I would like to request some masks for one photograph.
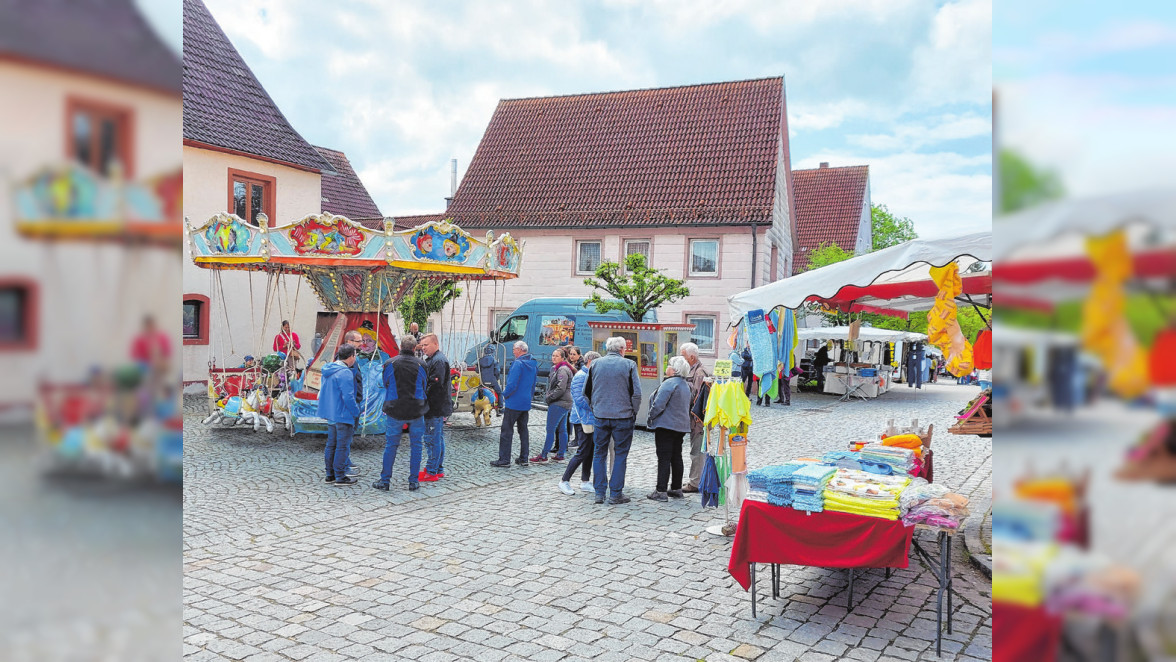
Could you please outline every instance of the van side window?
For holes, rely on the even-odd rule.
[[[523,339],[526,333],[528,320],[528,316],[516,316],[509,319],[503,324],[500,334],[500,342],[514,341]]]

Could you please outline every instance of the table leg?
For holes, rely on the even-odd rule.
[[[849,567],[848,599],[847,612],[852,611],[853,599],[854,577],[854,569]]]
[[[752,607],[752,612],[753,618],[756,618],[756,566],[754,562],[749,564],[750,566],[750,575]]]
[[[891,577],[892,569],[893,568],[887,567],[885,570],[885,576],[887,580]]]
[[[952,560],[951,537],[947,537],[945,550],[946,554],[946,569],[945,573],[946,579],[947,603],[947,630],[948,634],[952,634],[952,625],[953,603],[952,594],[953,590]]]
[[[1099,640],[1101,652],[1101,659],[1107,662],[1112,662],[1116,659],[1117,639],[1117,634],[1115,630],[1108,625],[1104,625],[1100,627],[1099,636]]]
[[[941,655],[942,628],[943,620],[942,612],[943,606],[943,596],[945,581],[943,570],[943,557],[945,534],[942,532],[939,533],[940,551],[941,555],[937,574],[939,582],[939,587],[937,591],[937,601],[936,618],[937,622],[936,645],[936,654]]]
[[[773,598],[778,600],[780,591],[779,590],[780,575],[781,573],[779,564],[771,564],[772,571],[773,593]]]

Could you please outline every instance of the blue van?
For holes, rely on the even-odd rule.
[[[586,354],[592,347],[592,331],[588,325],[588,321],[630,321],[628,314],[619,309],[599,314],[594,305],[583,307],[584,298],[567,297],[563,298],[538,298],[527,301],[514,311],[500,327],[491,333],[490,341],[480,343],[471,348],[465,358],[466,365],[476,368],[477,362],[482,355],[487,344],[496,343],[496,354],[502,373],[503,386],[510,366],[514,359],[513,352],[514,341],[525,341],[538,365],[538,376],[534,398],[542,403],[546,387],[546,381],[551,368],[551,355],[554,348],[576,345]],[[648,311],[643,322],[657,322],[656,311]]]

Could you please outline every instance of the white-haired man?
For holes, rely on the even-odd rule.
[[[636,418],[641,402],[641,387],[636,363],[622,356],[628,344],[623,337],[609,337],[605,343],[606,355],[592,363],[584,388],[584,395],[588,400],[597,423],[595,428],[593,474],[597,505],[605,502],[606,487],[610,493],[607,501],[612,505],[627,503],[631,500],[623,492],[628,454],[632,440]],[[611,440],[614,451],[612,471],[607,474],[605,470]]]
[[[692,414],[690,437],[691,442],[690,451],[691,463],[687,484],[683,488],[683,492],[692,493],[698,493],[702,470],[705,462],[705,455],[702,450],[703,434],[703,427],[702,420]],[[704,383],[711,376],[699,359],[697,345],[693,343],[686,343],[680,346],[680,354],[690,364],[689,375],[686,381],[690,384],[691,398],[691,411],[693,412]]]

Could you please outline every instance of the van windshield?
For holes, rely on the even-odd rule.
[[[523,339],[526,333],[528,317],[524,315],[510,318],[503,324],[499,331],[499,342],[513,341]]]

